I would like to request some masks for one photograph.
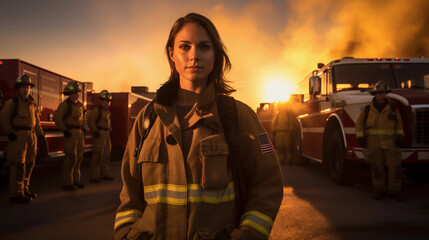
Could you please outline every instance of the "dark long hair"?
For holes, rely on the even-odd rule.
[[[224,73],[228,72],[231,68],[231,63],[227,54],[226,49],[222,41],[216,28],[212,22],[206,17],[196,13],[190,13],[185,16],[178,19],[174,24],[170,32],[168,40],[165,47],[165,51],[169,62],[171,74],[168,81],[163,85],[179,85],[179,74],[176,69],[174,63],[170,57],[169,48],[174,50],[174,41],[176,36],[186,24],[191,23],[195,23],[205,28],[212,42],[214,49],[215,55],[215,59],[213,68],[212,72],[208,75],[208,83],[213,81],[217,92],[228,95],[236,90],[227,84],[228,80],[225,79]]]

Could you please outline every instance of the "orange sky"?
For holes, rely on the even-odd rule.
[[[126,1],[94,0],[56,1],[52,0],[28,1],[1,0],[0,5],[0,58],[18,58],[78,80],[94,82],[95,90],[128,91],[132,85],[148,85],[150,91],[154,91],[168,78],[169,70],[164,51],[164,45],[173,21],[189,12],[198,12],[210,18],[217,27],[226,46],[233,66],[232,70],[227,76],[238,91],[232,95],[255,109],[260,102],[279,100],[292,91],[294,85],[315,68],[317,64],[346,56],[363,57],[418,57],[429,53],[429,0],[358,0],[346,1],[332,0],[318,1],[314,0],[254,1],[210,1],[206,0],[174,1],[165,0],[151,1],[130,0]]]

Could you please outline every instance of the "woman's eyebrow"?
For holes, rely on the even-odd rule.
[[[176,42],[179,43],[186,43],[190,44],[193,42],[186,40],[180,40]],[[206,40],[204,41],[198,42],[198,44],[205,43],[212,43],[212,41],[210,40]]]

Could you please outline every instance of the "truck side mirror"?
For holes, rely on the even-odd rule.
[[[321,78],[318,76],[311,76],[309,80],[309,91],[310,95],[317,95],[321,93]]]

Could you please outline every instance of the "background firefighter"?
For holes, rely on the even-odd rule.
[[[366,162],[370,164],[371,168],[373,188],[373,195],[374,199],[381,199],[387,194],[398,200],[405,200],[402,191],[401,155],[398,148],[403,140],[404,135],[401,117],[398,111],[394,106],[390,104],[386,98],[386,94],[390,92],[387,82],[379,81],[371,92],[374,97],[371,103],[362,110],[358,118],[356,125],[356,135],[360,144],[365,150]]]
[[[64,89],[63,94],[69,97],[59,105],[54,115],[54,120],[57,126],[64,134],[64,138],[63,147],[65,155],[62,172],[62,189],[73,191],[78,188],[82,188],[86,186],[80,182],[81,178],[80,166],[83,158],[84,148],[84,138],[85,124],[84,109],[82,103],[78,100],[81,90],[78,83],[74,81],[68,83]]]
[[[96,108],[89,112],[88,117],[88,126],[92,132],[93,138],[93,151],[90,166],[90,182],[100,183],[102,179],[105,181],[109,181],[113,180],[113,176],[109,176],[109,164],[111,149],[111,139],[110,137],[112,132],[111,123],[111,114],[108,108],[112,100],[112,94],[106,90],[102,90],[100,94],[99,98],[101,102]]]
[[[290,106],[290,102],[280,102],[278,108],[278,109],[274,116],[271,126],[271,135],[273,140],[277,155],[281,164],[290,164],[292,159],[292,133],[295,117]]]
[[[28,75],[24,74],[16,80],[14,87],[18,90],[18,96],[7,101],[6,102],[0,113],[0,120],[2,128],[8,136],[8,147],[6,148],[7,158],[7,162],[10,167],[9,189],[10,193],[10,203],[30,203],[38,195],[29,191],[30,180],[34,165],[37,152],[37,136],[43,135],[43,131],[40,125],[38,107],[30,95],[30,89],[35,86],[31,81]]]

